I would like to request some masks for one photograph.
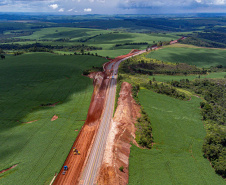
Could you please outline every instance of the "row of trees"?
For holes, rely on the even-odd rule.
[[[221,48],[225,48],[226,46],[226,44],[219,43],[211,41],[203,40],[202,40],[198,38],[196,37],[198,36],[191,36],[193,37],[189,37],[183,40],[179,40],[179,43],[185,44],[189,44],[202,47]]]
[[[137,119],[136,128],[137,128],[136,133],[136,139],[137,143],[143,147],[149,148],[150,149],[152,148],[153,140],[152,129],[151,122],[147,114],[141,106],[141,117]]]
[[[137,43],[130,43],[116,44],[115,47],[117,47],[129,45],[148,45],[148,43],[146,42],[141,42]]]
[[[103,34],[99,34],[94,36],[93,36],[85,38],[86,39],[80,39],[76,41],[80,42],[86,42],[92,39],[102,35]]]
[[[51,51],[55,49],[60,50],[77,51],[82,51],[102,50],[102,48],[101,47],[89,46],[83,45],[85,44],[79,45],[68,46],[56,45],[45,45],[40,43],[36,43],[34,44],[28,44],[24,45],[14,44],[4,44],[0,45],[0,49],[11,50],[26,50],[32,52],[53,52]]]
[[[186,93],[179,92],[176,88],[171,85],[162,83],[158,84],[158,83],[154,81],[154,78],[152,82],[152,80],[149,81],[149,84],[144,84],[144,86],[148,89],[152,90],[157,93],[162,94],[168,95],[168,96],[176,98],[182,100],[189,100],[190,97],[185,94]]]
[[[187,64],[177,63],[176,65],[172,63],[165,63],[161,61],[159,61],[155,59],[149,59],[141,57],[136,57],[129,59],[121,65],[123,65],[122,67],[125,73],[135,74],[135,73],[152,75],[156,74],[175,75],[179,75],[198,74],[206,74],[207,72],[207,70],[205,69],[201,69]]]

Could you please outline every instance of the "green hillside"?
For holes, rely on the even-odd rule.
[[[133,185],[138,184],[147,185],[151,184],[160,185],[164,184],[165,185],[172,184],[177,185],[188,184],[186,185],[195,184],[221,185],[226,184],[221,177],[217,175],[207,159],[204,158],[202,151],[203,140],[206,134],[201,118],[199,106],[200,99],[193,97],[191,101],[182,101],[163,95],[158,94],[148,90],[141,90],[139,94],[139,100],[150,118],[153,130],[154,144],[153,149],[149,150],[144,150],[140,149],[135,146],[132,146],[130,158],[129,173],[129,184]]]
[[[195,65],[198,67],[207,67],[221,65],[225,66],[226,65],[225,61],[226,55],[226,50],[216,49],[195,48],[186,48],[170,47],[166,47],[164,48],[150,53],[147,57],[157,59],[162,61],[178,63],[185,63],[193,65]]]

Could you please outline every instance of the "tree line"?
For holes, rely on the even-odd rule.
[[[36,43],[32,44],[27,44],[23,45],[17,44],[4,44],[0,45],[0,49],[9,50],[26,50],[34,52],[39,52],[37,51],[46,52],[50,52],[50,51],[55,49],[60,50],[68,50],[75,51],[82,50],[82,49],[87,51],[98,50],[102,50],[102,48],[101,47],[89,46],[83,45],[85,44],[79,45],[68,46],[56,45],[46,45],[39,43]]]
[[[216,42],[212,41],[203,40],[196,37],[199,37],[199,34],[198,36],[194,36],[188,37],[187,38],[183,40],[179,40],[179,43],[184,44],[188,44],[197,46],[202,47],[218,48],[225,48],[226,46],[226,44]]]
[[[126,43],[120,44],[116,44],[115,47],[118,47],[128,45],[148,45],[148,43],[146,42],[140,42],[136,43]]]
[[[99,34],[94,36],[93,36],[85,38],[86,39],[80,39],[76,41],[80,42],[86,42],[92,39],[102,35],[103,34]]]
[[[177,64],[172,63],[168,63],[164,62],[154,59],[150,59],[143,57],[134,57],[129,59],[122,64],[122,69],[123,69],[125,73],[136,74],[134,73],[153,75],[157,74],[174,75],[181,75],[198,74],[202,75],[203,74],[207,74],[207,69],[201,69],[194,66],[183,63],[175,63]]]

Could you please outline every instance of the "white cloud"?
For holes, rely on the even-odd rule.
[[[213,3],[213,4],[218,5],[225,5],[226,3],[226,1],[224,0],[215,0]]]
[[[84,12],[91,12],[93,10],[90,8],[86,8],[85,7]]]
[[[197,3],[211,5],[225,5],[226,4],[226,0],[195,0]]]
[[[64,12],[64,8],[60,8],[59,11],[60,12]]]
[[[81,14],[85,12],[86,13],[93,12],[103,14],[131,14],[142,13],[146,14],[159,13],[174,13],[181,12],[179,13],[188,12],[226,12],[226,0],[164,0],[0,0],[0,7],[3,12],[41,12],[49,12],[58,11],[62,8],[64,8],[65,15],[70,12],[71,15],[75,10],[75,7]],[[72,9],[72,11],[68,11]]]
[[[57,9],[58,8],[58,4],[53,4],[48,6],[53,9]]]
[[[69,9],[68,12],[74,11],[73,10],[73,9]]]
[[[48,3],[54,3],[58,1],[59,0],[46,0],[50,2]]]
[[[196,3],[204,5],[226,5],[226,0],[176,0],[178,1],[172,0],[159,0],[155,1],[149,0],[125,0],[120,2],[121,5],[124,5],[124,7],[133,8],[150,7],[160,7],[164,6],[181,7],[189,7],[194,5],[194,3]]]

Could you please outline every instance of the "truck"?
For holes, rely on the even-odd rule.
[[[62,174],[65,175],[68,170],[68,166],[64,166],[64,169]]]

